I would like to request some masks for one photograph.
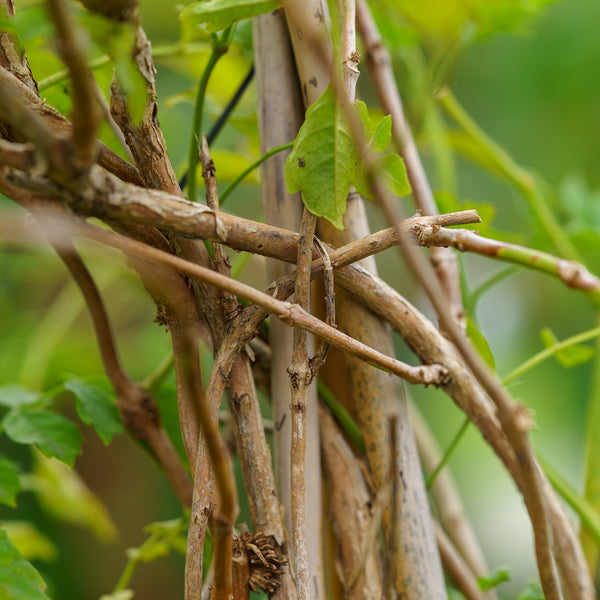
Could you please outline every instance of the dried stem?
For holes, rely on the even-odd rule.
[[[294,332],[292,361],[288,370],[292,392],[291,407],[292,432],[291,445],[291,464],[290,483],[291,489],[292,545],[296,571],[298,596],[300,600],[309,600],[311,596],[306,535],[306,502],[305,469],[307,410],[307,390],[316,373],[309,359],[307,344],[307,331],[296,328]],[[305,208],[303,215],[298,246],[298,253],[295,290],[295,302],[302,309],[307,312],[310,307],[311,260],[316,217]]]
[[[391,58],[383,43],[367,4],[366,0],[357,0],[357,24],[365,46],[369,68],[379,100],[384,111],[392,116],[392,130],[393,138],[404,160],[416,205],[426,215],[434,215],[439,213],[408,122],[405,116],[402,102],[393,71]],[[456,257],[450,251],[437,247],[431,253],[430,259],[449,303],[454,318],[464,329],[465,321],[458,275],[458,265]]]
[[[379,600],[381,596],[381,570],[375,543],[381,520],[381,514],[384,502],[371,501],[364,478],[357,461],[331,415],[323,406],[319,404],[320,430],[323,462],[329,490],[329,516],[336,539],[336,567],[337,573],[345,588],[346,593],[345,597],[351,600]]]
[[[475,577],[442,528],[436,522],[435,529],[437,542],[443,564],[460,592],[469,600],[485,600],[488,596],[482,592]]]

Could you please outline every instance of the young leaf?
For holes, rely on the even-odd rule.
[[[517,600],[544,600],[544,595],[539,583],[535,582],[531,582],[527,584],[526,588],[522,591]]]
[[[556,351],[554,355],[557,361],[566,368],[571,368],[589,361],[593,357],[595,350],[591,347],[577,344]],[[557,344],[558,340],[550,328],[545,328],[540,331],[540,336],[546,348],[551,348]]]
[[[306,119],[299,132],[292,151],[285,163],[285,175],[287,188],[290,193],[301,191],[304,204],[314,215],[324,217],[339,229],[343,229],[342,217],[346,209],[346,200],[351,182],[356,178],[358,158],[350,130],[343,113],[343,109],[337,101],[330,87],[321,96],[307,111]]]
[[[36,494],[37,499],[46,512],[60,521],[85,528],[90,531],[101,541],[110,542],[115,540],[118,536],[118,531],[101,499],[89,489],[75,470],[69,468],[63,463],[55,459],[47,458],[39,453],[35,453],[35,460],[31,475],[26,478],[26,484],[28,489]]]
[[[0,532],[0,598],[5,598],[13,600],[50,600],[44,592],[46,585],[42,578],[34,567],[27,561],[23,557],[9,539],[6,530],[2,528]]]
[[[467,334],[474,346],[485,361],[492,369],[495,369],[495,363],[493,355],[485,337],[482,334],[477,327],[473,319],[467,316],[466,321],[466,328]]]
[[[385,115],[378,123],[373,134],[371,141],[372,147],[375,152],[383,152],[390,143],[391,137],[392,120],[391,115]]]
[[[44,534],[31,523],[27,521],[12,520],[10,521],[4,521],[3,524],[9,538],[23,557],[27,560],[41,560],[45,562],[54,561],[58,555],[58,549],[51,539]]]
[[[510,572],[507,568],[498,569],[486,577],[479,577],[478,582],[479,586],[482,591],[487,591],[501,584],[501,583],[510,581]]]
[[[267,13],[278,8],[282,5],[282,0],[205,0],[189,5],[180,15],[181,20],[187,23],[199,25],[204,24],[208,32],[217,32],[225,29],[235,22]]]
[[[45,455],[50,457],[54,456],[72,467],[75,458],[81,451],[81,436],[79,430],[75,424],[58,413],[44,409],[24,408],[22,409],[11,409],[5,416],[0,425],[10,439],[18,443],[27,444],[35,444]]]
[[[70,391],[76,396],[76,405],[79,416],[84,423],[92,425],[105,444],[109,444],[114,436],[123,431],[123,425],[120,419],[118,410],[114,399],[108,392],[101,388],[82,381],[78,379],[72,379],[64,383],[64,388]]]
[[[0,458],[0,503],[8,505],[12,507],[16,507],[16,496],[20,490],[19,471],[13,462],[1,457]]]
[[[412,192],[404,162],[400,156],[394,153],[390,153],[383,156],[382,161],[382,175],[396,196],[404,197]]]

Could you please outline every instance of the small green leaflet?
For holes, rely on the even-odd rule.
[[[84,423],[92,425],[105,444],[109,444],[114,436],[124,430],[114,398],[108,392],[101,388],[90,384],[78,379],[72,379],[64,383],[65,389],[73,393],[76,398],[76,406],[79,416]]]
[[[336,100],[332,90],[329,86],[320,97],[307,111],[305,121],[298,134],[292,151],[286,160],[285,169],[286,185],[289,193],[302,192],[303,202],[310,212],[317,216],[324,217],[339,229],[343,229],[342,217],[346,208],[346,201],[350,185],[356,180],[358,157],[349,126],[344,116],[342,107]]]
[[[0,503],[8,505],[12,507],[16,507],[16,497],[21,488],[19,478],[19,471],[12,461],[6,459],[0,456]]]
[[[5,598],[13,600],[50,600],[44,592],[46,585],[42,578],[34,567],[27,561],[23,557],[9,539],[5,529],[0,529],[0,598]]]
[[[593,347],[577,344],[555,351],[554,356],[561,365],[567,368],[571,368],[589,361],[594,355],[595,351]],[[545,347],[550,349],[558,343],[559,341],[550,328],[543,328],[540,332],[540,337]]]
[[[81,452],[81,435],[76,425],[58,413],[46,409],[26,408],[10,410],[5,416],[0,424],[1,428],[12,441],[23,444],[35,444],[46,456],[58,458],[69,466],[73,466],[75,457]]]
[[[511,579],[509,570],[505,568],[501,568],[496,570],[488,576],[484,577],[480,577],[477,579],[479,587],[483,591],[487,591],[496,587],[502,583],[510,581]]]
[[[484,360],[491,368],[495,370],[495,361],[493,355],[486,339],[479,330],[475,322],[471,317],[466,317],[466,332],[473,345]]]
[[[180,15],[181,20],[187,23],[197,25],[205,25],[207,32],[217,32],[223,30],[235,22],[267,13],[282,6],[282,0],[205,0],[191,4]]]

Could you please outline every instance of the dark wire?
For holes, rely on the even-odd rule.
[[[210,146],[217,136],[233,110],[243,95],[254,76],[254,65],[252,65],[247,75],[234,94],[217,121],[214,123],[207,136],[207,143]],[[187,183],[188,173],[187,169],[179,181],[179,187],[183,190]]]

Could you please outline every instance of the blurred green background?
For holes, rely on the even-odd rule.
[[[552,187],[553,209],[600,273],[600,255],[589,240],[600,233],[600,134],[600,42],[598,36],[600,5],[596,0],[569,0],[553,3],[518,24],[517,30],[494,32],[467,44],[443,69],[438,83],[447,83],[473,118],[523,166],[536,170]],[[93,537],[88,528],[66,526],[47,514],[31,492],[19,495],[19,509],[0,508],[0,521],[31,519],[59,550],[57,557],[34,562],[50,584],[49,595],[57,600],[96,598],[112,589],[125,565],[125,548],[142,543],[146,524],[179,516],[179,508],[165,480],[143,450],[123,434],[105,449],[93,431],[83,426],[84,451],[75,464],[84,481],[103,500],[119,533],[119,539],[107,544]],[[69,375],[100,374],[101,366],[90,323],[76,288],[57,257],[45,247],[0,238],[0,384],[18,382],[33,389],[48,389]],[[428,30],[410,19],[389,32],[404,100],[435,191],[451,196],[466,207],[495,206],[491,227],[501,238],[551,249],[534,224],[529,210],[514,186],[452,152],[445,134],[450,123],[430,97],[435,92],[426,67],[438,58],[455,32]],[[543,347],[538,332],[548,326],[561,339],[594,326],[594,314],[585,296],[543,276],[520,270],[485,294],[472,315],[490,344],[499,374],[504,375]],[[499,588],[503,598],[515,598],[527,581],[536,577],[529,523],[519,493],[472,427],[449,462],[492,569],[507,565],[514,581]],[[538,428],[533,435],[535,446],[577,489],[581,489],[586,405],[594,362],[567,369],[550,359],[510,386],[512,393],[535,411]],[[137,380],[152,372],[169,351],[169,341],[164,329],[152,323],[155,309],[137,280],[116,254],[85,245],[85,254],[101,287],[127,370]],[[202,68],[202,56],[157,59],[157,84],[160,102],[159,116],[173,164],[181,175],[185,167],[192,114],[193,87]],[[213,149],[218,178],[224,182],[258,156],[255,128],[254,91],[252,87]],[[138,568],[132,583],[137,597],[149,600],[182,597],[183,558],[173,555]],[[209,87],[208,125],[244,76],[251,60],[248,25],[243,25],[230,56],[220,64]],[[464,419],[448,398],[436,391],[416,389],[413,394],[444,449],[450,442]],[[142,21],[155,47],[178,41],[180,34],[176,5],[145,0],[141,4]],[[432,312],[393,252],[377,258],[382,276],[431,316]],[[253,218],[260,218],[260,193],[251,178],[229,201],[226,209]],[[484,259],[465,255],[462,259],[469,291],[505,267]],[[41,79],[54,71],[41,42],[32,51],[33,73]],[[31,463],[30,451],[0,438],[0,454],[16,456],[25,472]],[[242,278],[261,289],[265,284],[261,259],[252,259]],[[68,99],[64,85],[43,91],[49,102],[68,112]],[[360,95],[372,104],[374,97],[367,74],[360,81]],[[2,200],[3,218],[21,218],[20,210]],[[111,73],[109,68],[96,72],[105,90]],[[385,226],[379,215],[370,210],[373,229]],[[415,361],[398,340],[398,356]],[[423,11],[439,9],[443,3],[423,2]],[[165,393],[165,411],[173,410],[174,399]],[[64,399],[64,411],[74,413],[70,401]]]

